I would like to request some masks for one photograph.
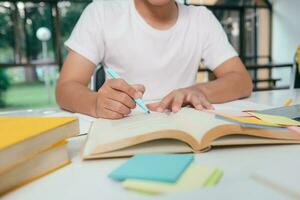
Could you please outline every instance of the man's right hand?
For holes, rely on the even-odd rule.
[[[97,95],[97,99],[95,109],[96,116],[100,118],[113,119],[118,119],[122,118],[130,113],[136,106],[134,99],[138,98],[142,98],[146,88],[142,85],[130,85],[122,79],[108,79],[98,91]]]

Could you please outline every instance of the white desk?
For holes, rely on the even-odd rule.
[[[42,200],[52,200],[56,199],[71,200],[77,200],[86,199],[90,200],[109,199],[174,199],[198,199],[202,198],[217,199],[223,198],[238,199],[287,199],[287,197],[253,181],[249,178],[253,173],[257,173],[265,171],[276,173],[278,178],[283,181],[290,183],[297,188],[300,184],[300,176],[297,174],[300,168],[300,145],[263,146],[249,147],[214,149],[208,152],[196,155],[195,162],[210,166],[215,166],[223,169],[225,173],[219,185],[215,188],[184,193],[155,197],[127,191],[122,188],[120,183],[110,180],[107,175],[127,159],[115,159],[88,161],[81,161],[79,154],[86,136],[81,136],[69,140],[69,152],[72,160],[71,164],[51,174],[18,189],[2,197],[3,200],[29,200],[33,199]],[[282,106],[287,98],[293,98],[295,103],[300,103],[300,90],[295,90],[291,91],[256,92],[251,98],[247,99],[249,101],[278,106]],[[39,115],[37,114],[45,111],[32,111],[29,113]],[[58,111],[52,109],[51,115]]]
[[[291,90],[281,90],[267,91],[257,92],[253,93],[251,97],[247,100],[254,102],[257,102],[263,104],[274,106],[283,106],[288,98],[289,98],[293,99],[293,103],[300,103],[300,89],[295,89]]]

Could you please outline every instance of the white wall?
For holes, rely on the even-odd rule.
[[[273,56],[274,62],[282,63],[283,62],[293,62],[293,57],[297,48],[300,44],[300,0],[272,0],[274,9],[273,20]],[[279,85],[285,85],[289,84],[290,74],[290,70],[284,69],[274,70],[274,77],[282,78],[283,80]]]

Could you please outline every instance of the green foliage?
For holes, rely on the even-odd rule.
[[[0,62],[13,62],[13,57],[11,53],[13,48],[14,43],[13,24],[10,19],[10,11],[11,10],[2,8],[1,12],[0,13],[0,51],[1,53],[0,58]]]
[[[41,42],[37,39],[36,34],[37,29],[41,27],[48,27],[52,32],[52,39],[48,41],[48,49],[49,55],[55,55],[54,41],[55,29],[51,16],[52,10],[51,3],[43,2],[28,2],[24,1],[24,13],[21,9],[17,19],[21,20],[21,24],[25,32],[25,49],[28,62],[38,59],[42,49]],[[19,34],[15,34],[17,23],[15,23],[16,17],[18,15],[14,15],[17,11],[15,6],[11,3],[5,2],[7,3],[0,2],[0,63],[16,63],[14,55],[18,39],[14,38]],[[63,51],[63,55],[66,55],[66,51],[62,43],[68,38],[72,31],[74,26],[75,25],[83,10],[90,1],[86,2],[69,2],[59,6],[61,37],[61,47]],[[3,95],[9,86],[9,81],[7,75],[4,70],[0,68],[0,107],[4,107]]]
[[[26,7],[26,21],[31,23],[28,24],[27,22],[25,27],[27,36],[27,56],[31,59],[37,59],[40,52],[42,51],[41,46],[41,42],[37,39],[36,34],[37,29],[41,27],[45,27],[49,28],[52,32],[52,40],[48,40],[48,50],[54,55],[53,38],[55,34],[55,27],[53,27],[51,16],[51,9],[50,4],[46,3],[42,8],[38,4],[34,4],[34,6],[30,6]],[[72,2],[69,7],[63,8],[60,9],[60,25],[62,42],[66,40],[69,36],[82,12],[87,3],[76,3]]]
[[[0,44],[0,48],[8,47],[13,45],[14,41],[13,36],[13,29],[12,27],[13,25],[8,14],[9,10],[7,10],[7,13],[0,12],[0,28],[1,26],[0,33],[0,39],[1,37]]]
[[[89,2],[85,3],[76,3],[72,2],[70,7],[62,9],[61,12],[61,33],[62,41],[66,41],[70,35],[72,31],[82,12]],[[64,49],[62,44],[63,56],[65,57],[67,53],[66,47]]]
[[[4,105],[3,95],[4,91],[6,91],[8,89],[9,85],[9,81],[5,72],[3,69],[0,69],[0,107],[3,107]]]
[[[42,50],[41,43],[37,38],[36,35],[36,31],[41,27],[46,27],[50,29],[51,31],[51,9],[49,5],[45,4],[44,6],[40,6],[37,4],[33,4],[30,6],[26,6],[25,9],[26,13],[24,21],[27,23],[25,23],[26,35],[27,35],[26,40],[26,49],[27,57],[31,60],[38,59],[38,56]],[[52,40],[48,40],[48,47],[50,51],[53,51]]]
[[[36,34],[37,29],[41,27],[47,27],[52,31],[52,35],[54,36],[55,29],[51,16],[51,8],[50,3],[36,3],[26,2],[25,5],[25,14],[22,19],[24,23],[25,30],[26,36],[26,54],[29,61],[37,59],[41,51],[42,51],[41,42],[37,39]],[[14,24],[12,14],[17,11],[12,8],[14,7],[6,7],[0,1],[0,47],[2,54],[3,51],[8,52],[7,49],[14,49],[15,44],[14,33]],[[60,8],[60,25],[62,42],[68,38],[74,27],[83,10],[89,2],[71,2],[68,6]],[[48,49],[50,54],[54,55],[54,46],[53,37],[48,42]],[[12,56],[7,56],[7,59],[3,60],[0,60],[0,62],[14,62]]]

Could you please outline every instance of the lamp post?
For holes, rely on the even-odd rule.
[[[47,42],[51,37],[51,33],[49,29],[45,27],[41,27],[37,30],[36,34],[37,38],[42,42],[42,56],[44,61],[46,61],[48,56],[48,51]],[[51,103],[51,84],[49,74],[49,67],[45,66],[44,67],[44,79],[48,95],[48,102]]]

